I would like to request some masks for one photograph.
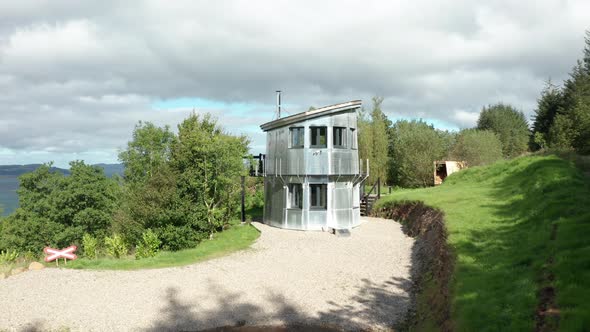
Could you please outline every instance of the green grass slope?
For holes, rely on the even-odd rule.
[[[475,167],[452,175],[440,187],[395,192],[379,202],[377,208],[390,201],[417,200],[444,211],[449,235],[448,241],[456,257],[452,288],[452,317],[454,328],[459,331],[515,331],[535,329],[540,289],[554,286],[559,319],[549,318],[545,328],[552,329],[557,325],[560,331],[590,331],[590,180],[570,162],[554,156],[528,156],[484,167]]]

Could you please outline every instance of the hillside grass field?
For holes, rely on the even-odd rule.
[[[421,201],[444,212],[446,226],[449,233],[448,241],[456,258],[451,293],[451,318],[454,329],[458,331],[514,331],[538,329],[539,306],[548,290],[554,290],[555,311],[544,317],[546,330],[587,331],[590,327],[590,179],[570,161],[554,156],[527,156],[485,167],[474,167],[452,175],[440,187],[397,191],[379,201],[376,208],[392,201]]]

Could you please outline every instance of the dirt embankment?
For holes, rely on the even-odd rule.
[[[413,330],[428,330],[435,329],[443,331],[453,331],[450,315],[450,286],[454,263],[455,259],[447,242],[447,232],[444,222],[444,215],[442,211],[430,207],[421,202],[413,201],[402,201],[400,202],[389,202],[384,206],[373,211],[373,215],[377,217],[392,219],[402,223],[404,233],[416,239],[412,254],[413,267],[412,272],[412,308],[408,313],[404,327]]]

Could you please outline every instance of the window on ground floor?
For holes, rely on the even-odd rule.
[[[301,209],[302,207],[302,198],[303,194],[302,185],[300,184],[289,184],[289,192],[288,203],[289,201],[288,207],[291,208],[297,208]]]
[[[317,209],[326,209],[327,207],[326,203],[327,199],[327,184],[310,184],[310,207]]]

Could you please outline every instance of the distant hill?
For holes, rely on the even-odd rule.
[[[23,174],[31,172],[38,168],[42,164],[29,164],[25,165],[0,165],[0,176],[19,176]],[[103,168],[106,176],[110,177],[114,175],[114,174],[123,175],[124,169],[124,165],[120,164],[110,164],[100,163],[95,165]],[[59,172],[68,175],[70,170],[56,167],[52,167],[51,170],[54,171]]]
[[[124,170],[125,168],[123,164],[110,164],[98,163],[100,164],[95,164],[95,166],[98,166],[103,168],[106,176],[111,177],[116,174],[122,176],[123,176]]]
[[[29,164],[25,165],[0,165],[0,176],[4,175],[5,176],[19,176],[25,173],[31,172],[38,168],[42,164]],[[60,172],[64,174],[69,174],[69,170],[64,169],[55,167],[50,168],[54,171]]]
[[[42,164],[30,164],[26,165],[0,165],[0,210],[4,210],[0,215],[7,215],[13,212],[18,206],[18,196],[16,192],[19,186],[18,177],[23,174],[31,172],[38,168]],[[107,164],[101,163],[95,165],[103,168],[106,176],[111,177],[116,174],[122,176],[124,171],[124,165],[120,164]],[[52,166],[52,171],[59,172],[66,175],[69,175],[69,170]]]

